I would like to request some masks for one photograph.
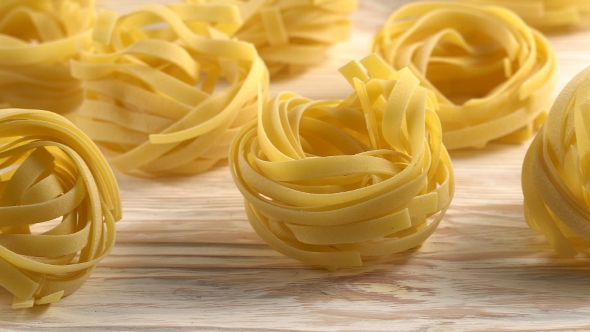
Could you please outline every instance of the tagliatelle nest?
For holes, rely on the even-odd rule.
[[[441,141],[441,127],[425,89],[419,86],[419,80],[407,69],[394,73],[375,55],[362,60],[369,74],[355,61],[341,69],[355,91],[343,101],[325,100],[313,101],[285,91],[269,101],[259,112],[258,121],[244,127],[231,146],[230,167],[235,183],[244,196],[248,219],[257,233],[272,247],[285,255],[307,263],[331,268],[361,265],[364,258],[385,256],[418,246],[430,236],[439,224],[453,197],[454,178],[450,159]]]
[[[522,181],[524,197],[525,217],[530,227],[543,233],[559,254],[566,256],[572,256],[576,254],[575,244],[581,244],[588,248],[590,240],[590,66],[576,76],[563,90],[557,98],[541,131],[537,134],[526,155],[523,166]]]
[[[0,3],[0,103],[5,107],[13,107],[43,109],[61,113],[72,111],[80,105],[83,97],[80,82],[72,77],[70,73],[69,60],[77,56],[79,47],[89,38],[94,20],[94,0],[7,0]]]
[[[536,127],[544,120],[552,100],[552,92],[556,77],[555,54],[547,40],[538,32],[530,28],[512,12],[499,7],[478,7],[471,5],[442,2],[417,2],[403,7],[393,14],[380,32],[376,35],[371,48],[397,70],[407,67],[420,79],[421,85],[434,92],[438,104],[436,108],[443,128],[443,141],[448,150],[470,147],[484,147],[489,141],[501,139],[506,142],[521,142],[528,138]]]
[[[240,10],[244,25],[230,27],[228,31],[240,40],[253,43],[269,69],[271,75],[291,75],[302,71],[324,60],[326,51],[331,45],[348,40],[352,31],[352,24],[349,17],[358,5],[357,0],[184,0],[191,3],[222,4],[229,4],[237,6]]]
[[[97,147],[76,127],[59,115],[48,111],[4,109],[0,113],[0,285],[16,296],[12,307],[19,308],[54,302],[74,292],[83,284],[95,267],[109,252],[115,241],[115,222],[121,218],[121,205],[117,183],[109,166]],[[51,223],[57,219],[62,219],[57,223]]]
[[[235,6],[214,6],[187,4],[170,5],[148,5],[122,17],[107,11],[100,12],[94,31],[94,45],[92,49],[81,53],[81,61],[72,62],[72,74],[83,81],[86,98],[80,110],[77,124],[104,150],[113,165],[124,172],[137,170],[157,175],[199,173],[226,159],[230,142],[243,125],[255,118],[258,86],[265,98],[268,85],[268,72],[252,44],[232,39],[214,27],[216,22],[231,25],[240,24],[240,15]]]
[[[462,0],[460,1],[467,2],[477,5],[493,5],[502,6],[514,11],[527,23],[537,28],[548,29],[564,27],[573,27],[588,26],[587,22],[590,17],[590,2],[586,0],[520,0],[516,1],[510,0]]]

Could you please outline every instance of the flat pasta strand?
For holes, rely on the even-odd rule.
[[[543,233],[558,253],[564,256],[574,256],[577,252],[573,244],[578,244],[588,247],[590,239],[590,97],[590,67],[580,73],[568,83],[556,100],[545,123],[528,150],[523,164],[522,183],[524,198],[525,217],[530,227]]]
[[[293,93],[283,92],[259,108],[257,120],[246,126],[233,141],[230,152],[230,167],[235,183],[245,198],[246,211],[250,223],[263,240],[280,253],[303,262],[328,268],[359,266],[365,258],[386,256],[418,246],[430,236],[442,219],[453,197],[454,179],[450,157],[441,142],[440,124],[426,89],[418,86],[419,80],[407,69],[394,72],[373,54],[359,62],[354,61],[340,69],[355,91],[345,100],[310,100]]]
[[[588,18],[590,18],[590,3],[586,0],[521,0],[517,1],[503,0],[459,0],[476,5],[492,5],[503,6],[515,12],[528,24],[539,29],[548,30],[563,28],[571,28],[588,27]]]
[[[370,48],[397,70],[407,67],[420,79],[420,84],[434,93],[437,111],[443,128],[443,142],[448,150],[472,147],[481,148],[494,139],[507,142],[522,142],[532,135],[534,129],[543,122],[552,100],[552,92],[556,79],[556,66],[555,53],[545,37],[529,27],[513,13],[500,7],[478,7],[466,4],[435,2],[408,4],[391,15],[388,21],[374,39]]]
[[[327,49],[333,44],[348,40],[352,31],[352,24],[349,16],[357,8],[358,0],[198,0],[184,0],[190,3],[204,3],[214,6],[224,4],[230,4],[238,7],[243,19],[243,24],[238,26],[224,24],[222,28],[239,39],[254,44],[269,70],[272,76],[287,76],[299,73],[304,70],[319,63],[324,60]]]
[[[82,102],[83,94],[80,82],[72,77],[70,73],[69,60],[77,57],[79,48],[89,41],[94,20],[94,0],[11,0],[0,3],[0,103],[2,108],[10,107],[42,109],[63,113],[75,110]]]
[[[192,174],[205,171],[226,158],[230,142],[243,125],[255,118],[258,86],[266,96],[269,79],[267,70],[252,44],[233,39],[213,26],[217,23],[240,25],[239,12],[235,6],[218,6],[214,11],[208,5],[188,4],[146,5],[129,14],[121,16],[109,11],[100,11],[93,34],[94,44],[90,50],[82,52],[80,61],[72,62],[72,74],[82,81],[87,96],[80,110],[77,124],[104,150],[113,165],[123,172],[140,172],[153,175]]]
[[[24,308],[54,302],[73,293],[82,285],[99,262],[108,255],[115,241],[115,222],[121,219],[122,212],[118,186],[111,169],[95,144],[80,130],[62,116],[48,111],[13,109],[4,109],[0,115],[0,285],[14,295],[13,308]]]

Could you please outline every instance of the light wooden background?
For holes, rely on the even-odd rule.
[[[18,311],[10,310],[11,296],[0,289],[0,330],[52,328],[78,330],[85,328],[127,330],[136,328],[205,330],[388,331],[451,331],[590,330],[590,260],[586,257],[567,259],[557,257],[542,236],[528,229],[523,218],[520,179],[521,162],[528,144],[518,145],[492,145],[480,151],[465,151],[452,154],[457,179],[456,196],[447,215],[433,236],[420,249],[395,257],[394,261],[361,269],[332,272],[313,269],[276,253],[259,239],[247,222],[239,192],[234,187],[227,167],[219,167],[205,174],[186,178],[146,179],[118,174],[124,202],[124,219],[118,223],[118,242],[111,255],[101,263],[87,283],[75,294],[53,305]],[[404,2],[389,0],[361,0],[360,10],[353,16],[357,28],[351,41],[334,47],[325,63],[295,79],[273,82],[270,91],[291,90],[313,98],[343,97],[349,93],[347,84],[336,69],[351,59],[361,59],[365,54],[369,39],[391,12]],[[590,30],[549,36],[557,52],[559,68],[558,92],[578,71],[590,64]],[[126,11],[145,1],[98,0],[98,6]]]

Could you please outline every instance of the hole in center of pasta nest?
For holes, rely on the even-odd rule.
[[[310,110],[304,114],[299,123],[299,137],[300,147],[307,158],[335,156],[352,156],[378,150],[384,151],[367,155],[388,160],[392,165],[390,170],[396,174],[407,166],[411,157],[407,155],[409,151],[398,151],[385,143],[379,131],[381,127],[381,120],[378,114],[375,132],[369,133],[364,111],[360,108],[347,108],[343,109],[327,108],[319,111],[314,109]],[[383,173],[376,178],[371,177],[365,178],[361,176],[357,180],[367,185],[381,181]],[[372,137],[377,139],[378,148],[373,148]]]
[[[370,144],[370,139],[364,122],[364,116],[362,110],[349,109],[345,112],[341,112],[335,109],[326,109],[321,112],[309,111],[304,114],[299,123],[299,136],[302,149],[306,156],[311,157],[323,157],[332,156],[353,155],[372,150]],[[343,113],[347,113],[346,118],[353,114],[358,115],[357,121],[359,125],[352,128],[350,119],[341,118]]]
[[[468,40],[471,51],[450,43],[440,42],[433,51],[428,61],[425,77],[430,85],[434,88],[445,98],[456,105],[462,105],[472,99],[485,98],[505,82],[512,75],[515,64],[507,60],[507,53],[499,44],[488,37],[480,37],[476,36]],[[473,49],[478,52],[473,53]]]

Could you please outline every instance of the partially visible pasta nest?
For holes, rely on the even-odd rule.
[[[552,92],[556,79],[556,63],[554,51],[544,36],[528,26],[517,16],[508,10],[498,7],[480,7],[464,4],[440,2],[419,2],[406,5],[393,13],[381,31],[375,36],[371,48],[396,70],[407,67],[420,79],[421,85],[432,91],[436,95],[437,110],[443,129],[443,142],[448,150],[472,147],[479,148],[494,140],[506,142],[522,142],[531,136],[533,132],[544,120],[552,101]]]
[[[83,98],[80,82],[70,75],[69,59],[77,57],[79,47],[90,39],[94,18],[94,0],[10,0],[0,3],[0,103],[2,107],[11,107],[41,109],[62,113],[73,111],[79,106]]]
[[[257,120],[244,128],[233,142],[230,154],[230,167],[235,183],[245,198],[245,206],[250,223],[263,240],[280,253],[309,264],[322,266],[329,269],[362,265],[363,259],[387,256],[418,246],[430,236],[439,224],[453,197],[454,181],[451,161],[441,141],[441,127],[426,89],[419,87],[419,80],[407,69],[394,72],[381,60],[374,55],[361,60],[362,65],[354,61],[340,69],[355,90],[344,100],[310,100],[292,93],[283,92],[261,107]]]
[[[325,59],[325,54],[330,45],[348,40],[352,31],[352,23],[349,17],[352,12],[357,8],[358,0],[231,0],[185,0],[185,2],[214,4],[232,4],[239,8],[243,21],[243,25],[231,27],[228,31],[241,40],[253,43],[269,69],[271,75],[292,75],[318,64]]]
[[[205,171],[220,161],[226,160],[230,142],[242,126],[256,117],[257,92],[260,85],[264,99],[268,88],[268,72],[253,45],[232,38],[214,26],[239,25],[241,21],[238,9],[234,6],[219,6],[192,4],[154,5],[145,5],[131,13],[121,16],[109,11],[100,11],[93,34],[94,45],[81,53],[81,60],[72,62],[72,74],[82,81],[86,96],[78,114],[77,123],[103,150],[114,166],[124,172],[136,172],[154,175],[192,174]]]
[[[493,5],[502,6],[514,11],[526,22],[532,26],[545,30],[550,29],[569,27],[588,27],[588,18],[590,18],[590,3],[586,0],[521,0],[517,1],[509,0],[459,0],[476,5]]]
[[[107,256],[115,241],[115,222],[121,218],[121,205],[117,183],[111,170],[101,153],[91,140],[70,122],[57,114],[46,111],[15,109],[4,109],[0,114],[0,285],[15,296],[13,308],[22,308],[54,302],[76,291],[85,281],[98,263]]]
[[[523,164],[522,175],[525,215],[527,222],[532,229],[542,232],[558,253],[564,256],[575,256],[577,246],[589,248],[590,244],[590,67],[581,72],[569,82],[557,98],[542,128],[537,135],[528,150]]]

